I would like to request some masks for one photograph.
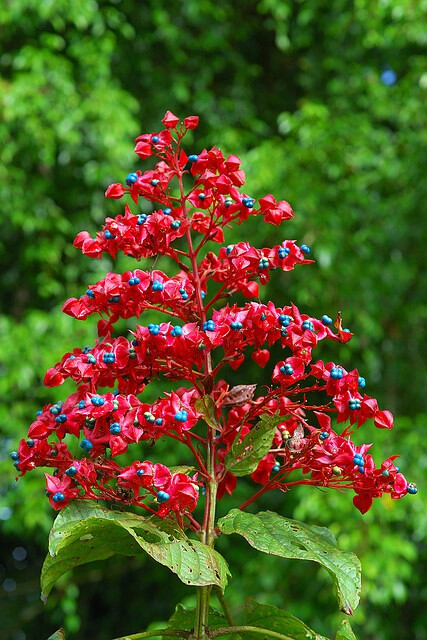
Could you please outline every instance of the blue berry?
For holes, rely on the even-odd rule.
[[[97,362],[95,357],[91,354],[90,353],[87,357],[87,362],[91,364],[95,364]]]
[[[115,359],[115,354],[113,353],[105,353],[103,356],[103,362],[107,364],[114,363]]]
[[[50,413],[54,415],[56,415],[60,414],[61,410],[59,406],[57,405],[53,405],[49,410]]]
[[[163,419],[161,418],[157,418],[155,422],[156,425],[161,426],[163,423]]]
[[[254,200],[253,199],[249,197],[246,197],[242,199],[242,203],[245,207],[249,208],[253,208],[254,204]]]
[[[89,452],[90,452],[93,447],[93,443],[89,440],[85,438],[81,441],[80,446],[84,451]]]
[[[116,303],[120,302],[120,296],[118,295],[117,295],[110,297],[108,300],[109,303]]]
[[[242,329],[243,326],[241,322],[235,321],[237,322],[232,322],[231,321],[230,326],[233,331],[237,331],[241,329]]]
[[[158,335],[160,331],[160,325],[151,323],[148,325],[148,329],[151,335]]]
[[[82,353],[85,354],[89,353],[91,351],[91,347],[88,345],[87,345],[82,349]]]
[[[128,282],[130,286],[134,286],[140,284],[140,279],[137,277],[131,277]]]
[[[26,442],[27,446],[31,448],[34,446],[34,440],[32,439],[27,439]]]
[[[188,155],[188,160],[191,162],[197,162],[198,160],[198,155],[193,154],[189,156]]]
[[[181,328],[178,324],[177,326],[174,326],[171,332],[171,335],[175,337],[177,337],[181,336],[183,332],[182,327]]]
[[[408,486],[408,493],[414,495],[418,492],[418,489],[415,483],[409,483]]]
[[[112,423],[111,423],[109,428],[110,434],[115,435],[119,434],[121,430],[121,428],[120,423],[116,422]]]
[[[168,493],[164,491],[159,491],[157,494],[157,499],[159,503],[163,503],[167,501],[170,497]]]
[[[168,207],[167,207],[162,210],[164,215],[170,215],[172,211],[172,209]]]
[[[355,398],[350,398],[348,402],[348,406],[351,411],[355,410],[359,410],[361,406],[361,403],[359,399]]]
[[[91,398],[91,403],[95,406],[100,406],[104,405],[105,401],[105,400],[103,397],[99,396],[95,396]]]
[[[176,420],[180,422],[185,422],[188,418],[188,412],[184,410],[181,410],[176,413],[174,417],[175,419]]]
[[[224,201],[224,206],[227,208],[233,204],[233,199],[230,197],[226,197]]]
[[[53,494],[52,499],[56,504],[65,500],[65,497],[63,493],[61,492],[55,492],[57,493]]]
[[[76,475],[77,471],[76,467],[74,466],[70,466],[65,472],[66,475],[70,477],[74,477]]]
[[[276,463],[272,468],[272,471],[276,473],[280,471],[280,465]]]
[[[330,377],[333,379],[340,379],[343,377],[344,373],[342,368],[338,367],[333,367],[330,372]]]
[[[332,324],[333,322],[332,318],[331,318],[327,315],[323,315],[321,319],[321,320],[323,324],[328,326]]]
[[[214,331],[215,329],[215,324],[213,320],[209,320],[203,323],[203,330],[206,331]]]
[[[360,376],[358,378],[358,386],[362,388],[364,388],[366,385],[366,381],[364,377]]]
[[[286,364],[280,367],[280,372],[285,375],[292,375],[294,372],[292,365],[291,365],[288,363],[286,363]]]
[[[152,136],[151,140],[153,144],[157,144],[160,140],[160,139],[157,135],[153,135],[155,136]]]
[[[199,193],[198,196],[198,197],[200,200],[204,200],[206,197],[207,196],[203,193]]]
[[[18,452],[14,451],[13,451],[9,454],[10,456],[10,457],[13,461],[17,461],[19,460],[19,456]]]
[[[278,250],[278,256],[280,259],[284,259],[285,258],[289,255],[290,251],[288,248],[284,247],[279,247]]]
[[[105,229],[104,235],[106,239],[114,239],[116,236],[113,234],[107,229],[106,231]]]
[[[346,328],[345,327],[342,331],[347,333],[351,333],[350,329]]]
[[[152,413],[148,412],[145,412],[144,414],[144,418],[150,423],[154,423],[155,421],[155,417]]]
[[[130,186],[136,182],[138,178],[138,174],[134,172],[132,172],[128,174],[125,180],[126,184],[129,186]]]
[[[141,469],[140,468],[137,472],[137,476],[140,477],[142,477],[144,474],[143,470]]]
[[[312,322],[308,320],[304,320],[302,324],[302,329],[304,330],[308,330],[313,332],[315,328]]]
[[[67,415],[62,413],[55,418],[55,422],[58,423],[65,423],[67,420]]]
[[[310,253],[311,250],[307,245],[303,244],[300,247],[301,251],[303,251],[305,253]]]
[[[86,290],[86,295],[90,298],[92,299],[95,298],[95,295],[93,291],[89,289]]]
[[[330,437],[328,436],[330,435],[329,432],[324,431],[322,432],[321,432],[319,436],[321,440],[325,440]]]
[[[181,222],[178,220],[173,220],[171,223],[171,228],[175,230],[179,229],[180,225],[181,227]]]
[[[147,215],[145,214],[140,214],[139,216],[138,214],[137,224],[140,225],[144,224],[147,218]]]
[[[156,280],[152,283],[152,290],[155,291],[163,291],[164,287],[164,286],[160,281]]]
[[[38,416],[42,415],[43,411],[42,410],[39,410],[36,412],[36,416]]]
[[[153,179],[151,182],[151,186],[155,187],[156,186],[159,184],[159,180],[157,179]]]
[[[234,247],[234,245],[228,245],[226,249],[226,255],[229,255]]]
[[[388,469],[385,469],[383,470],[381,475],[385,477],[389,477],[390,474]]]
[[[259,269],[268,269],[269,267],[269,259],[264,257],[260,259],[259,265]]]
[[[261,318],[260,316],[261,321],[265,321],[267,317],[265,313],[262,313]]]
[[[286,328],[284,327],[282,327],[281,330],[281,335],[282,337],[286,337],[288,336],[288,332]]]
[[[359,453],[356,453],[354,456],[353,461],[355,465],[362,465],[363,467],[364,463],[363,456]]]
[[[359,472],[363,474],[364,472],[364,465],[359,465],[358,468]]]
[[[279,316],[279,320],[280,324],[284,327],[288,327],[292,319],[289,315],[284,314],[280,314]]]

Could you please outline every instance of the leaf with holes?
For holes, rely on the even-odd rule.
[[[284,518],[273,512],[261,512],[257,514],[246,513],[237,509],[233,509],[224,517],[218,521],[218,526],[222,533],[229,535],[235,533],[243,536],[253,548],[266,553],[282,557],[315,561],[325,568],[332,577],[341,609],[344,613],[351,615],[358,604],[361,585],[361,569],[359,559],[352,553],[340,550],[332,540],[330,532],[320,527],[313,527],[297,521]]]
[[[284,634],[295,640],[329,640],[311,629],[300,620],[288,612],[271,605],[260,604],[254,600],[250,599],[245,603],[246,619],[246,624],[255,627],[257,627]],[[250,637],[253,640],[259,640],[259,635],[248,632],[244,634],[245,639]]]
[[[352,629],[348,620],[343,620],[341,624],[341,626],[336,635],[335,640],[357,640],[357,639]]]
[[[228,471],[239,477],[251,474],[257,467],[259,462],[268,452],[271,447],[273,439],[278,423],[283,419],[276,416],[271,416],[263,415],[261,419],[241,441],[235,441],[225,457],[225,465]]]
[[[229,572],[225,559],[217,552],[199,541],[188,538],[176,523],[153,516],[146,517],[124,512],[112,511],[93,503],[80,501],[72,503],[60,512],[55,521],[49,537],[49,552],[43,565],[41,579],[42,599],[46,600],[55,582],[65,573],[76,566],[96,560],[105,559],[115,554],[134,556],[146,553],[156,561],[166,566],[179,577],[182,582],[189,585],[202,586],[215,584],[224,589],[227,583]]]

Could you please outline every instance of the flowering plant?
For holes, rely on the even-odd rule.
[[[177,266],[173,276],[153,267],[111,274],[87,288],[81,297],[65,301],[63,312],[81,320],[98,313],[98,338],[94,346],[74,349],[45,374],[45,385],[58,386],[71,377],[78,389],[65,400],[43,406],[12,458],[21,475],[39,466],[53,469],[46,476],[46,496],[58,514],[50,536],[49,553],[42,569],[42,592],[45,599],[57,579],[74,566],[115,554],[134,555],[146,553],[176,574],[185,584],[197,586],[197,608],[180,612],[178,629],[173,616],[167,629],[137,633],[129,637],[172,636],[198,639],[253,634],[280,639],[320,637],[290,613],[251,601],[246,607],[246,623],[235,626],[223,595],[230,573],[225,559],[213,548],[219,535],[242,535],[254,549],[286,558],[309,559],[322,564],[332,576],[341,610],[351,615],[360,597],[360,564],[353,554],[339,550],[330,532],[268,512],[250,513],[244,509],[269,490],[287,491],[297,484],[354,491],[353,504],[364,514],[376,498],[388,492],[395,500],[418,491],[400,472],[393,456],[376,466],[367,443],[356,447],[350,435],[369,418],[380,429],[392,429],[393,415],[364,392],[365,380],[357,370],[313,358],[313,352],[321,339],[345,343],[353,336],[338,317],[315,318],[301,312],[293,303],[283,306],[258,301],[259,288],[268,282],[272,271],[311,263],[309,247],[288,239],[273,247],[259,249],[243,241],[208,252],[208,243],[224,244],[224,231],[255,216],[276,227],[294,216],[290,204],[269,194],[257,201],[242,191],[246,179],[237,155],[225,157],[218,147],[188,155],[182,145],[185,134],[199,125],[196,115],[181,120],[168,110],[162,121],[163,131],[138,136],[135,151],[141,159],[158,158],[153,170],[130,172],[124,183],[109,185],[105,196],[118,200],[126,196],[137,205],[141,197],[153,204],[152,213],[134,213],[129,203],[117,217],[109,217],[95,237],[82,230],[73,244],[89,257],[100,258],[104,252],[115,258],[119,251],[138,260],[166,256]],[[269,364],[271,347],[279,342],[284,357],[272,367],[271,384],[260,389],[254,384],[228,385],[226,371],[241,367],[249,355],[261,369]],[[189,449],[193,465],[172,468],[146,459],[145,448],[168,436]],[[216,521],[216,501],[234,492],[238,480],[247,476],[260,486],[244,503]],[[184,383],[150,403],[144,400],[144,388],[160,376]],[[142,316],[147,309],[159,312],[159,323],[136,324],[130,339],[117,331],[118,320]],[[220,614],[209,607],[212,590],[216,593],[225,613]],[[336,638],[355,638],[346,620]],[[244,305],[230,299],[237,293],[248,299]]]

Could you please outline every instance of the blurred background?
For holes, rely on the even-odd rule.
[[[352,507],[351,496],[303,488],[287,495],[269,495],[255,505],[314,524],[330,526],[341,547],[357,552],[363,563],[363,598],[352,623],[361,640],[425,640],[427,636],[427,552],[424,537],[427,524],[427,500],[422,490],[427,470],[426,419],[426,285],[425,278],[426,214],[424,98],[427,82],[424,59],[426,0],[299,0],[188,0],[171,3],[166,0],[5,0],[0,6],[0,193],[1,207],[0,260],[0,354],[1,496],[0,602],[3,640],[42,640],[64,625],[71,639],[105,640],[168,620],[176,602],[194,603],[193,595],[170,573],[150,560],[115,559],[83,566],[61,580],[45,607],[39,599],[39,575],[54,514],[45,498],[42,474],[33,473],[16,483],[9,456],[43,404],[65,398],[73,387],[51,390],[42,388],[43,373],[68,350],[94,341],[96,318],[80,324],[60,312],[62,302],[124,263],[85,258],[71,246],[76,233],[84,228],[94,233],[107,215],[117,215],[123,205],[103,199],[104,187],[143,165],[133,154],[134,136],[156,130],[167,108],[181,116],[199,114],[201,124],[190,140],[192,154],[214,144],[241,157],[247,174],[247,192],[257,198],[269,192],[292,203],[296,218],[280,229],[284,236],[310,245],[317,264],[274,276],[263,297],[285,305],[290,299],[312,315],[343,311],[344,324],[357,334],[348,346],[325,346],[319,356],[359,370],[367,380],[367,392],[396,414],[395,430],[383,434],[366,424],[357,439],[376,443],[372,451],[377,460],[400,452],[402,471],[422,489],[418,495],[401,501],[378,500],[364,517]],[[227,592],[237,619],[241,602],[248,596],[288,609],[322,634],[332,636],[340,621],[328,575],[313,565],[271,558],[250,550],[244,541],[228,537],[218,545],[229,561],[234,578]],[[261,247],[278,241],[276,228],[251,222],[233,232],[228,239],[243,239]],[[260,369],[248,365],[228,379],[262,383]],[[152,456],[176,464],[173,450],[166,443]],[[237,503],[233,499],[221,505],[222,513]],[[247,483],[237,499],[253,489]]]

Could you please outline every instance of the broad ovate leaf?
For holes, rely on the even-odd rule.
[[[145,517],[126,512],[112,511],[90,502],[75,501],[61,511],[55,521],[49,537],[49,552],[43,565],[41,579],[42,599],[46,599],[57,579],[74,567],[96,560],[105,559],[115,554],[134,556],[146,553],[156,561],[170,569],[184,584],[197,586],[216,585],[224,589],[227,583],[229,572],[226,561],[219,553],[199,541],[188,538],[176,523],[153,516]]]
[[[270,450],[275,432],[280,419],[276,415],[272,416],[265,415],[261,419],[241,441],[235,441],[227,454],[225,458],[225,465],[228,471],[239,477],[251,474],[256,470],[259,462]]]
[[[351,616],[359,601],[361,584],[361,569],[359,560],[353,553],[340,550],[336,545],[331,533],[322,527],[313,527],[297,521],[285,518],[273,512],[261,512],[257,514],[246,513],[237,509],[233,509],[224,517],[218,521],[218,526],[222,533],[229,535],[234,533],[243,536],[251,546],[262,552],[286,558],[290,558],[315,561],[327,570],[332,577],[341,610]]]
[[[247,625],[269,630],[289,636],[293,640],[329,640],[311,629],[303,622],[288,612],[271,605],[260,604],[254,600],[250,599],[245,603],[246,619]],[[249,637],[254,640],[259,640],[259,636],[249,632],[244,634],[245,638]]]

